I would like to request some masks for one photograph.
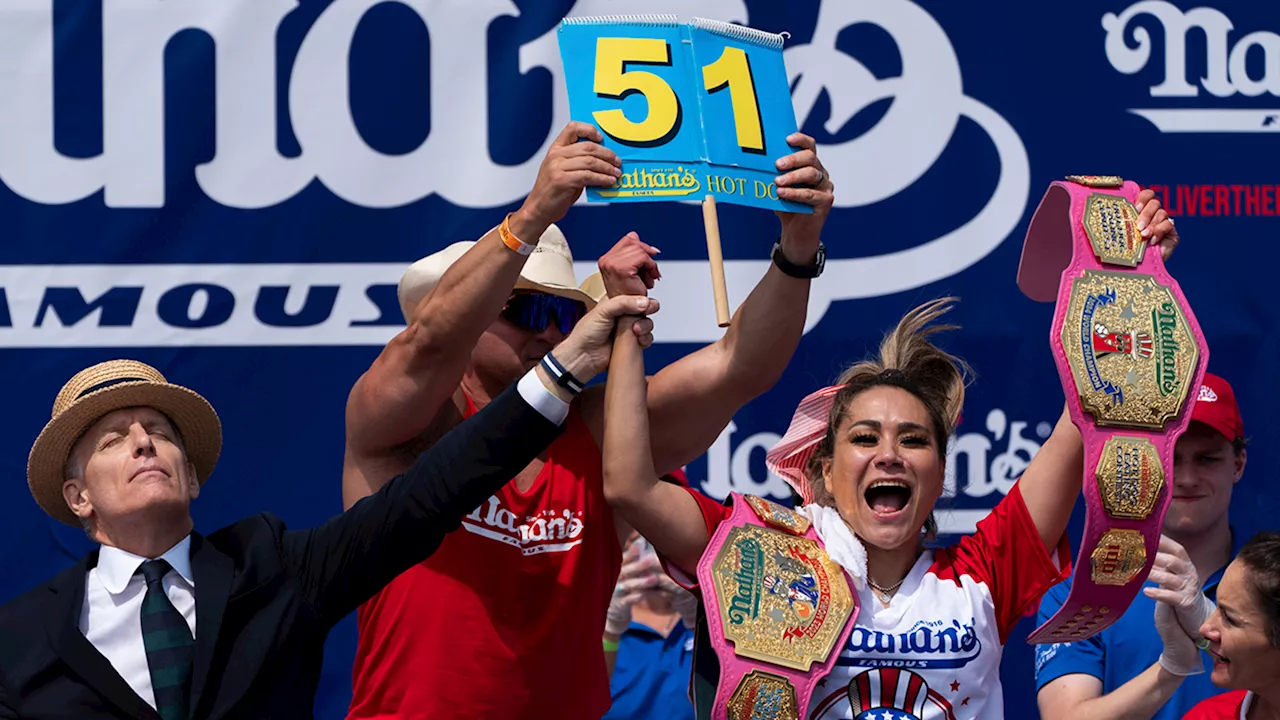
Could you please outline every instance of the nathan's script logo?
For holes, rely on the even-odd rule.
[[[1156,382],[1160,393],[1167,397],[1179,391],[1179,375],[1178,358],[1180,346],[1176,338],[1178,326],[1178,314],[1173,304],[1168,302],[1157,305],[1152,312],[1152,322],[1158,334],[1158,361],[1155,366]]]
[[[1239,95],[1249,98],[1265,97],[1272,104],[1280,94],[1280,35],[1264,30],[1253,31],[1235,26],[1229,17],[1216,8],[1200,6],[1184,11],[1164,0],[1141,0],[1119,13],[1106,13],[1102,18],[1106,58],[1117,71],[1131,76],[1160,61],[1152,55],[1158,43],[1164,50],[1162,81],[1149,87],[1150,98],[1202,98],[1202,89],[1215,98],[1229,98]],[[1264,108],[1185,107],[1185,101],[1177,108],[1133,108],[1129,111],[1148,120],[1161,131],[1171,133],[1231,133],[1280,132],[1280,105]],[[1203,74],[1195,84],[1189,79],[1188,46],[1203,49],[1203,58],[1197,58],[1195,75]],[[1251,53],[1266,59],[1251,70],[1248,60]],[[1231,31],[1244,34],[1233,40]],[[1153,41],[1153,30],[1162,38]]]
[[[728,613],[730,622],[738,626],[759,616],[760,590],[763,584],[764,558],[763,549],[754,537],[745,537],[734,544],[738,555],[738,566],[733,576],[737,584],[736,591],[730,599],[730,605]]]
[[[660,168],[649,169],[639,168],[621,175],[611,189],[599,191],[602,197],[678,196],[685,196],[698,192],[701,186],[695,172],[680,165],[668,170]]]
[[[981,652],[982,644],[976,632],[976,622],[972,619],[963,624],[953,619],[949,624],[944,621],[919,621],[907,632],[887,633],[862,626],[855,627],[838,661],[839,665],[873,665],[881,667],[914,668],[959,668],[976,659]]]
[[[575,512],[568,509],[549,509],[540,511],[534,515],[521,518],[511,511],[503,507],[498,496],[491,496],[485,504],[464,518],[461,526],[471,533],[515,547],[525,556],[554,552],[565,552],[581,544],[584,525],[581,511]]]

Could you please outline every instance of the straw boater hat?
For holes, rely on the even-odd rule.
[[[598,273],[594,273],[579,285],[574,275],[572,254],[563,233],[552,223],[542,235],[536,247],[527,259],[514,288],[551,294],[583,302],[591,309],[605,294],[603,282]],[[447,269],[468,250],[475,245],[475,241],[460,241],[416,262],[408,268],[399,282],[398,295],[401,308],[406,322],[410,322],[419,303],[438,283]]]
[[[28,483],[34,498],[50,516],[69,525],[80,526],[80,520],[66,504],[62,491],[66,463],[73,445],[93,423],[112,411],[133,407],[150,407],[166,415],[181,435],[187,458],[194,466],[198,480],[202,486],[213,470],[220,454],[222,439],[220,422],[216,413],[206,399],[189,389],[169,383],[161,373],[151,366],[133,360],[114,360],[95,365],[78,373],[65,384],[55,399],[51,419],[33,444],[28,463]]]

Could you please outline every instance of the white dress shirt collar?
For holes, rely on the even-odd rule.
[[[123,592],[130,580],[142,563],[149,559],[115,547],[104,545],[100,548],[97,565],[97,577],[107,591],[114,596]],[[191,535],[189,534],[158,558],[167,561],[174,570],[193,588],[195,583],[191,565],[190,554]]]

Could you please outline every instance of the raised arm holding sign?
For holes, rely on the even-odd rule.
[[[728,326],[729,314],[715,205],[717,201],[766,208],[788,213],[813,214],[813,204],[799,185],[819,186],[826,178],[822,170],[779,177],[778,172],[802,166],[782,161],[796,150],[813,150],[798,133],[782,53],[783,36],[721,22],[695,18],[691,24],[678,24],[674,16],[569,17],[560,26],[560,41],[572,119],[597,125],[604,134],[603,146],[615,152],[622,162],[620,177],[612,186],[588,188],[588,201],[641,202],[703,199],[718,324]]]

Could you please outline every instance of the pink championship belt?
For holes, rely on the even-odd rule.
[[[1083,436],[1085,474],[1083,488],[1088,514],[1069,595],[1061,610],[1028,637],[1030,643],[1067,642],[1093,636],[1117,620],[1129,606],[1148,576],[1157,551],[1163,521],[1171,496],[1174,445],[1190,421],[1191,389],[1201,385],[1208,358],[1207,344],[1181,289],[1167,271],[1157,249],[1149,247],[1136,226],[1138,185],[1115,177],[1073,176],[1050,186],[1028,228],[1017,281],[1025,295],[1042,303],[1057,299],[1051,342],[1071,417]]]
[[[858,599],[840,566],[829,558],[808,520],[794,511],[759,497],[733,494],[733,514],[718,526],[698,564],[697,577],[704,596],[709,635],[721,668],[711,720],[799,720],[807,709],[814,686],[830,673],[851,632],[858,610]]]

